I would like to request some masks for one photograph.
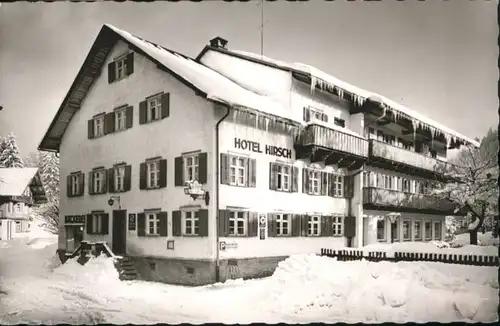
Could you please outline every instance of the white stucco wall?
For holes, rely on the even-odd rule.
[[[293,161],[295,154],[292,137],[280,134],[272,133],[224,121],[221,125],[220,152],[256,158],[256,188],[239,187],[224,185],[220,185],[220,208],[225,209],[229,206],[246,208],[252,211],[263,213],[282,211],[286,213],[293,213],[302,214],[309,213],[330,214],[337,213],[346,215],[348,211],[346,199],[323,196],[313,196],[302,193],[302,171],[299,172],[298,181],[299,192],[294,193],[269,190],[269,162],[283,162],[292,163],[300,169],[310,162],[302,160]],[[345,245],[345,237],[329,237],[307,238],[302,237],[280,238],[269,238],[260,241],[259,237],[249,238],[221,237],[220,240],[229,243],[236,243],[238,248],[221,251],[221,258],[256,257],[276,256],[302,253],[319,252],[321,248],[333,248]],[[280,158],[266,154],[263,150],[265,144],[292,149],[292,159]],[[257,153],[246,150],[236,149],[233,142],[235,137],[260,143],[262,153]],[[326,171],[334,172],[334,167],[326,167],[320,164],[319,166]],[[346,174],[345,169],[339,169],[339,173]]]
[[[168,232],[169,237],[138,237],[135,230],[127,233],[127,253],[153,256],[195,258],[206,258],[215,257],[215,242],[211,242],[208,237],[198,238],[172,237],[172,211],[184,205],[193,204],[193,200],[184,194],[182,187],[174,187],[174,158],[185,152],[200,150],[208,153],[208,162],[207,171],[214,171],[213,161],[215,120],[213,107],[205,99],[195,96],[194,92],[169,74],[158,69],[155,64],[139,54],[134,53],[134,73],[122,80],[108,85],[107,65],[113,58],[127,51],[129,46],[120,42],[114,48],[103,66],[100,77],[96,81],[84,101],[80,110],[75,114],[64,135],[60,149],[61,225],[64,225],[64,215],[86,215],[92,210],[104,210],[110,214],[109,225],[109,234],[105,236],[94,236],[84,233],[84,240],[112,242],[112,208],[106,204],[111,194],[89,196],[88,191],[88,172],[96,167],[103,166],[109,169],[114,164],[122,162],[132,165],[131,176],[131,190],[120,194],[121,200],[121,207],[129,213],[139,213],[149,208],[160,208],[169,214]],[[91,140],[87,139],[87,121],[99,113],[112,111],[116,107],[125,104],[133,105],[133,128]],[[167,187],[155,190],[139,190],[139,166],[146,158],[161,156],[167,159]],[[162,91],[170,93],[170,117],[148,124],[139,125],[139,103],[149,96]],[[75,171],[85,172],[85,196],[66,198],[66,176]],[[209,211],[209,234],[214,234],[215,228],[214,208],[210,206]],[[59,237],[59,248],[65,248],[65,230],[62,226]],[[213,195],[213,172],[209,172],[207,188]],[[167,240],[175,240],[175,250],[167,250]],[[204,201],[197,199],[196,203],[206,208]]]
[[[232,56],[215,51],[208,50],[201,59],[201,63],[211,68],[239,84],[260,94],[266,95],[281,102],[286,107],[290,107],[291,73]]]

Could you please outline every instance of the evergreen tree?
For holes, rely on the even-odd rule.
[[[0,155],[0,167],[11,168],[20,168],[24,167],[23,161],[20,155],[19,149],[16,142],[16,139],[13,133],[11,133],[3,140],[3,149]]]

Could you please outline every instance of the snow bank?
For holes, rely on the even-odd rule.
[[[496,256],[498,253],[498,248],[493,246],[476,246],[470,245],[457,248],[450,248],[447,243],[440,241],[435,241],[431,242],[400,242],[391,244],[389,243],[379,243],[368,245],[360,249],[367,255],[369,251],[385,251],[388,257],[393,257],[395,252],[425,253],[450,254],[456,254],[491,255]],[[353,250],[353,248],[343,248],[347,250]]]
[[[51,236],[53,237],[45,238],[35,238],[31,240],[29,240],[26,244],[30,246],[31,248],[36,249],[41,249],[46,247],[57,243],[58,241],[57,236]]]
[[[499,238],[494,238],[492,234],[492,232],[486,232],[483,234],[482,232],[478,232],[478,245],[483,246],[499,246]],[[465,246],[466,245],[470,245],[470,234],[467,232],[468,233],[464,233],[456,235],[454,240],[452,242],[453,244]]]
[[[54,274],[58,276],[62,276],[73,280],[80,283],[95,284],[107,284],[107,285],[120,282],[118,272],[114,266],[114,261],[105,255],[102,255],[98,257],[93,257],[84,265],[82,265],[77,262],[77,258],[71,259],[53,271]]]
[[[495,320],[495,313],[498,301],[494,284],[496,276],[496,268],[480,268],[460,265],[459,272],[454,272],[455,266],[437,263],[390,263],[386,262],[370,263],[365,261],[339,262],[331,258],[310,255],[308,256],[293,256],[279,264],[268,287],[270,294],[265,303],[283,313],[295,315],[299,320],[306,320],[314,316],[316,321],[332,322],[341,320],[347,322],[367,321],[374,322],[387,321],[398,322],[415,321],[419,322],[436,321],[441,322],[475,320]],[[484,277],[472,287],[471,283],[479,272]]]

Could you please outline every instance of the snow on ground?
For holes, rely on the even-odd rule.
[[[55,254],[56,244],[36,250],[21,239],[12,239],[9,248],[0,249],[0,324],[27,323],[52,324],[57,323],[84,324],[109,323],[117,324],[188,323],[198,324],[214,322],[237,323],[265,322],[269,323],[352,322],[462,321],[491,322],[497,318],[498,294],[497,268],[415,262],[391,263],[387,262],[373,263],[365,261],[339,262],[335,259],[313,255],[293,256],[281,263],[272,277],[258,280],[238,280],[201,287],[186,287],[139,281],[120,282],[111,258],[101,257],[91,259],[84,267],[72,260],[61,266]]]
[[[481,246],[499,246],[499,238],[494,238],[491,231],[490,232],[486,232],[483,234],[482,232],[478,232],[478,244]],[[455,239],[451,242],[454,244],[465,246],[470,244],[470,235],[467,231],[466,233],[459,234],[455,236]]]
[[[386,243],[378,243],[366,246],[362,248],[362,251],[366,253],[373,251],[385,251],[388,257],[393,257],[395,252],[425,253],[452,254],[467,254],[476,255],[497,256],[498,254],[499,248],[495,246],[482,246],[468,245],[458,248],[450,248],[448,243],[441,241],[433,241],[431,242],[408,242]],[[354,249],[352,248],[344,248],[347,249]]]

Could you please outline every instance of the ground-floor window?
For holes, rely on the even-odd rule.
[[[16,221],[16,225],[15,227],[16,233],[18,233],[22,232],[22,226],[21,221]]]
[[[403,228],[403,240],[406,241],[411,241],[411,220],[403,220],[402,226]]]
[[[343,234],[343,225],[344,217],[342,216],[333,216],[332,219],[333,219],[332,228],[332,235],[335,236],[342,236]]]
[[[441,231],[442,225],[441,221],[436,221],[438,222],[434,222],[434,239],[437,240],[441,240]]]
[[[320,234],[320,217],[318,216],[309,216],[308,225],[308,235],[311,236],[319,236]]]
[[[229,214],[229,235],[236,236],[243,236],[247,234],[247,228],[248,212],[244,211],[230,211]]]
[[[146,233],[149,235],[159,235],[159,222],[158,213],[156,212],[147,212],[146,215],[147,224]]]
[[[197,211],[185,211],[184,214],[184,223],[185,221],[184,228],[184,234],[187,235],[199,235],[199,212]]]
[[[421,241],[422,239],[422,221],[419,221],[415,220],[414,223],[414,240],[417,241]]]
[[[425,221],[424,226],[424,230],[425,240],[432,240],[432,222],[430,221]]]
[[[71,226],[66,226],[66,235],[65,248],[67,252],[73,252],[79,245],[83,239],[83,225],[73,225]]]
[[[276,235],[279,236],[286,236],[290,235],[291,227],[290,229],[291,223],[291,215],[289,214],[277,214],[276,217]]]
[[[399,220],[397,220],[393,223],[391,223],[391,236],[394,241],[399,241],[399,224],[400,224]]]
[[[380,217],[377,221],[377,240],[380,241],[385,241],[386,239],[386,222],[385,218],[381,219]]]

